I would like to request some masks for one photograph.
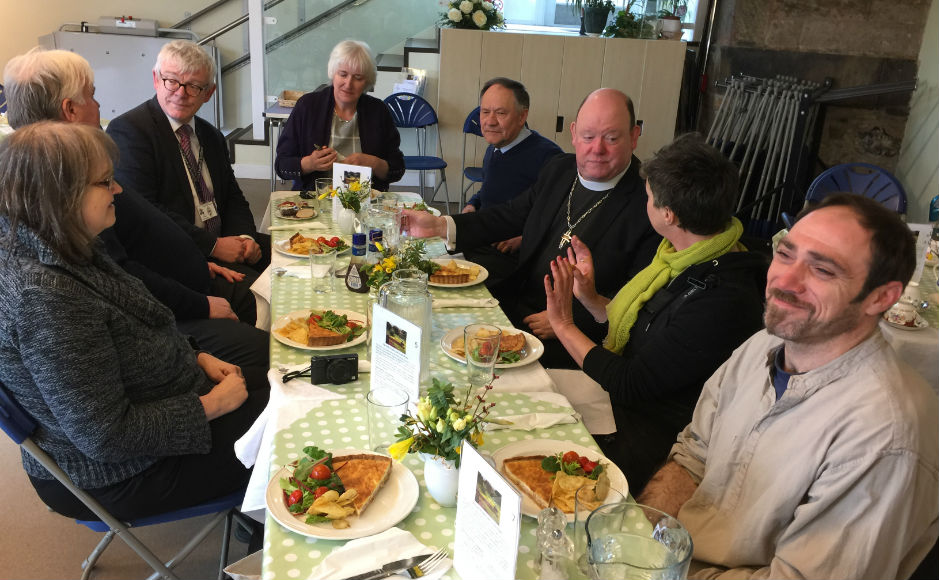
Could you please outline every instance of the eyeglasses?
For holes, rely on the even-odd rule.
[[[105,188],[111,191],[113,186],[117,183],[113,175],[109,177],[102,180],[91,183],[92,186],[96,186]]]
[[[191,83],[180,83],[178,80],[170,78],[161,77],[164,87],[171,92],[176,92],[181,87],[183,87],[187,95],[192,97],[196,97],[202,94],[206,89],[206,87]]]

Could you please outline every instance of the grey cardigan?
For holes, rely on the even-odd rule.
[[[0,380],[40,425],[33,437],[81,488],[100,488],[128,479],[155,463],[162,456],[209,452],[212,438],[199,396],[212,386],[198,365],[192,347],[176,329],[173,314],[147,291],[141,282],[119,269],[98,246],[89,264],[68,263],[31,230],[21,225],[11,240],[8,219],[0,215]],[[27,472],[34,477],[51,480],[52,476],[24,452],[22,461]]]

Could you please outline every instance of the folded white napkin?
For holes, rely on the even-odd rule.
[[[470,299],[466,298],[456,298],[452,299],[434,299],[432,304],[434,309],[449,308],[456,308],[473,307],[490,308],[498,306],[499,303],[497,299],[493,298]]]
[[[372,536],[350,541],[344,546],[334,550],[318,565],[310,573],[307,580],[332,579],[341,579],[378,569],[384,564],[424,554],[430,555],[435,552],[435,548],[426,546],[419,541],[409,532],[396,527],[393,527],[383,532]],[[448,558],[429,574],[421,577],[428,580],[439,578],[451,567],[452,561]],[[399,576],[392,576],[392,578],[409,578],[405,573]]]
[[[569,413],[534,413],[493,417],[493,419],[505,423],[487,423],[487,431],[507,429],[528,430],[540,429],[562,424],[575,423],[577,419],[572,408]]]
[[[327,229],[329,227],[318,221],[313,222],[300,222],[296,224],[291,224],[271,226],[269,228],[270,231],[306,230],[315,229]]]

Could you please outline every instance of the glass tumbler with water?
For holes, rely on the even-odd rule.
[[[693,551],[693,546],[690,534],[677,519],[654,508],[634,503],[621,503],[601,506],[591,513],[586,522],[587,546],[587,558],[591,573],[598,580],[616,579],[657,580],[684,580],[687,576]]]

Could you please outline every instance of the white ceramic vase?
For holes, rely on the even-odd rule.
[[[455,466],[453,461],[422,453],[421,455],[424,460],[424,476],[425,484],[429,493],[442,507],[454,507],[457,503],[457,496],[459,469]]]
[[[356,214],[353,209],[345,208],[340,206],[340,208],[337,214],[336,224],[342,234],[348,235],[354,233],[355,229]]]

